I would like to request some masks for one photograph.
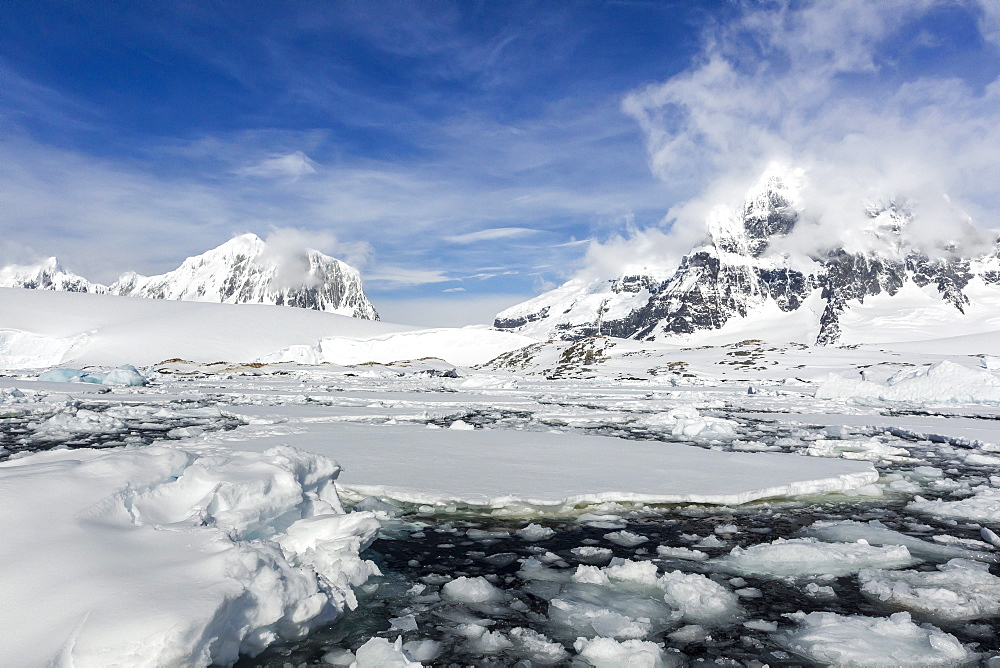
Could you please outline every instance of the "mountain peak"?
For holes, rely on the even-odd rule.
[[[0,286],[9,287],[103,293],[125,296],[190,301],[269,304],[319,310],[358,318],[377,320],[379,315],[364,294],[359,273],[347,264],[312,249],[287,249],[270,245],[255,234],[247,233],[235,237],[204,253],[187,258],[177,269],[158,276],[145,276],[126,271],[111,287],[92,283],[65,270],[56,258],[50,258],[38,264],[25,267],[13,266],[0,269]]]
[[[818,344],[838,343],[842,335],[841,317],[874,297],[884,304],[902,291],[912,302],[900,301],[900,308],[911,308],[915,295],[939,309],[941,323],[962,318],[970,301],[990,292],[1000,302],[1000,264],[994,256],[960,257],[956,245],[935,256],[903,242],[902,232],[915,216],[908,203],[895,201],[864,203],[860,197],[857,202],[868,214],[865,224],[847,231],[866,242],[826,248],[807,254],[765,253],[774,238],[790,233],[798,222],[803,172],[771,166],[748,191],[742,210],[735,212],[723,204],[712,209],[705,221],[710,241],[691,250],[668,277],[629,276],[630,290],[616,289],[617,281],[595,281],[584,290],[572,282],[498,314],[494,327],[514,330],[540,338],[574,339],[594,335],[650,340],[682,336],[688,339],[700,331],[725,329],[737,333],[747,322],[760,322],[763,313],[777,314],[782,322],[790,322]]]

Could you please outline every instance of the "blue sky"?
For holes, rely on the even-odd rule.
[[[999,3],[843,0],[836,2],[309,2],[59,2],[12,0],[0,4],[0,85],[2,262],[23,262],[57,254],[69,268],[93,280],[110,281],[125,270],[159,273],[239,233],[295,228],[316,247],[360,266],[369,295],[386,319],[427,324],[487,322],[494,312],[591,267],[632,260],[621,241],[664,232],[678,246],[694,238],[707,206],[730,198],[773,159],[813,165],[815,172],[851,170],[901,192],[920,191],[931,180],[957,193],[964,210],[988,221],[996,209],[995,171],[1000,21]],[[966,156],[946,171],[937,164],[950,150]],[[843,148],[860,135],[865,150]],[[900,162],[935,168],[899,170]]]

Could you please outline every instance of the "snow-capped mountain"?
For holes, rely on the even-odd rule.
[[[76,292],[106,293],[107,287],[93,283],[82,277],[67,271],[56,257],[51,257],[35,265],[11,265],[0,269],[0,287],[9,287],[31,289],[39,289]]]
[[[203,254],[188,258],[176,270],[150,277],[127,272],[110,286],[92,283],[65,270],[55,257],[34,266],[12,266],[0,270],[0,287],[11,287],[97,293],[158,299],[244,304],[248,303],[298,307],[378,321],[378,313],[365,296],[358,271],[344,262],[313,250],[291,255],[280,253],[254,234],[245,234]]]
[[[902,234],[914,213],[893,202],[866,206],[868,225],[858,233],[865,239],[865,250],[848,250],[841,246],[809,254],[795,254],[771,249],[792,232],[800,218],[797,174],[768,171],[748,193],[741,211],[734,215],[719,207],[708,217],[706,242],[683,257],[675,270],[592,280],[574,279],[556,289],[499,313],[493,326],[541,338],[570,340],[596,335],[645,340],[697,340],[700,333],[726,328],[739,337],[741,323],[755,322],[758,331],[779,328],[794,315],[811,343],[824,345],[842,342],[842,318],[875,297],[895,297],[901,290],[922,292],[928,301],[959,319],[970,305],[970,293],[995,292],[1000,304],[1000,249],[987,257],[963,258],[952,248],[936,254],[934,258],[904,243]]]

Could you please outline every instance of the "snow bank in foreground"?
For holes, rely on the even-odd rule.
[[[963,621],[986,617],[1000,616],[1000,579],[990,573],[988,564],[962,559],[954,559],[939,567],[939,572],[900,571],[896,572],[872,569],[862,570],[859,574],[862,593],[871,598],[897,608],[902,608],[947,622]]]
[[[234,662],[240,653],[255,654],[278,638],[296,638],[357,604],[352,591],[378,569],[358,556],[379,528],[371,512],[344,513],[332,482],[340,470],[333,460],[282,446],[258,454],[218,449],[149,447],[140,449],[50,451],[0,464],[0,524],[5,530],[0,547],[0,622],[5,638],[0,647],[0,665],[199,665]]]
[[[954,666],[973,661],[977,657],[953,636],[930,625],[918,625],[913,623],[908,613],[902,612],[894,614],[888,618],[876,618],[860,616],[848,616],[825,612],[799,613],[787,615],[798,624],[798,628],[775,634],[775,639],[787,649],[810,661],[841,666],[881,665],[892,666],[918,665],[923,666]]]
[[[852,380],[833,374],[817,388],[816,397],[826,399],[845,399],[858,398],[891,401],[924,402],[1000,403],[1000,375],[985,369],[971,369],[949,361],[943,361],[930,366],[900,372],[889,378],[884,384],[862,380]]]
[[[147,378],[132,365],[124,365],[106,372],[90,372],[78,369],[66,368],[52,369],[42,372],[37,379],[44,382],[79,382],[109,385],[143,386],[148,383]]]
[[[468,366],[485,363],[500,355],[538,342],[534,339],[516,334],[475,327],[441,328],[396,333],[367,338],[357,338],[342,336],[324,338],[312,346],[296,345],[259,357],[256,361],[262,363],[278,363],[289,362],[307,364],[333,363],[343,365],[353,365],[369,362],[390,363],[398,361],[434,357],[462,366]]]

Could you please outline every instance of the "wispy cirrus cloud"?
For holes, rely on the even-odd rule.
[[[443,240],[455,244],[466,244],[522,237],[537,233],[539,230],[529,228],[517,227],[502,227],[498,228],[491,228],[473,232],[457,235],[451,235],[443,237]]]
[[[310,157],[301,151],[294,151],[288,154],[274,156],[260,161],[255,164],[237,170],[237,174],[256,177],[291,180],[297,180],[302,177],[317,173],[316,164]]]

